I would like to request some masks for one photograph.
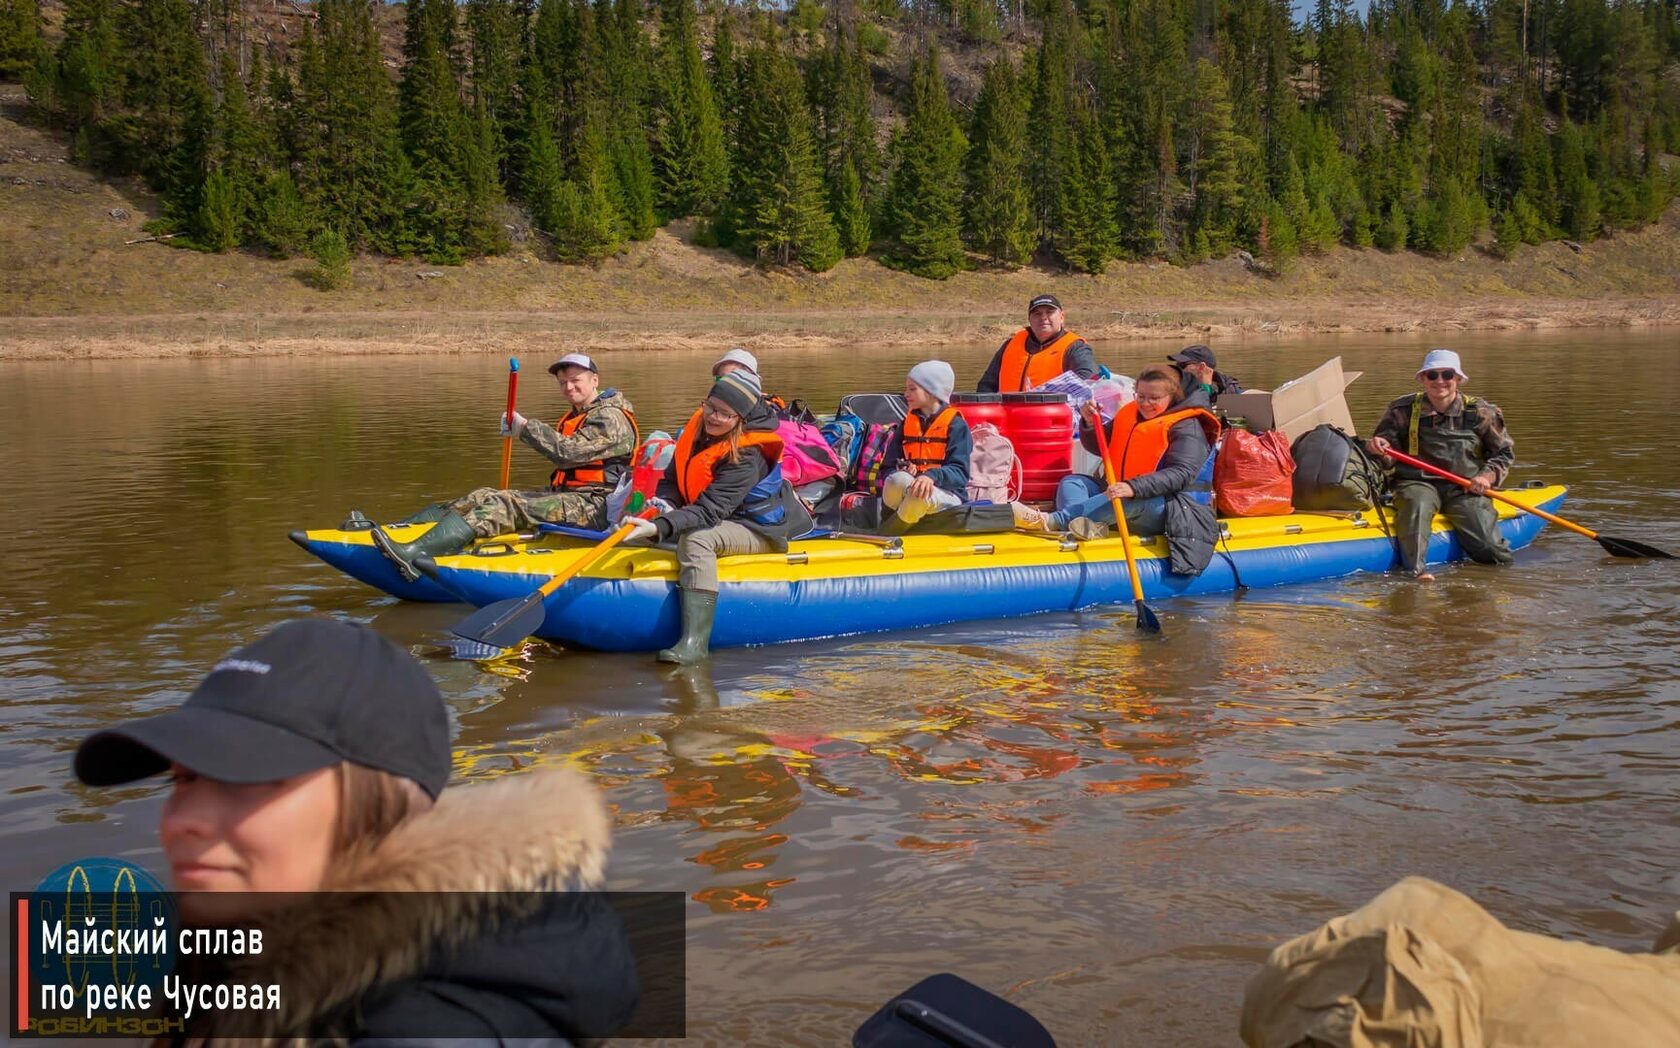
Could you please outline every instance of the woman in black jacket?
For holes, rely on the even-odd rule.
[[[677,543],[682,634],[675,644],[657,653],[660,661],[691,665],[708,657],[719,587],[717,563],[720,555],[785,552],[789,537],[809,529],[810,517],[784,480],[780,464],[783,446],[776,413],[763,399],[757,374],[736,369],[717,378],[704,401],[680,432],[673,458],[656,494],[669,508],[652,520],[637,520],[631,540]]]
[[[535,772],[445,791],[451,768],[447,713],[436,685],[410,654],[366,628],[329,619],[291,621],[219,663],[180,708],[94,734],[77,749],[75,771],[90,786],[116,785],[167,771],[174,782],[160,819],[160,837],[185,925],[262,930],[262,952],[228,957],[181,956],[177,970],[185,983],[279,986],[279,1008],[193,1011],[181,1040],[221,1037],[318,1040],[402,1037],[578,1039],[607,1036],[627,1023],[639,1000],[638,986],[625,928],[599,895],[580,891],[601,883],[611,822],[601,797],[583,777],[567,771]]]

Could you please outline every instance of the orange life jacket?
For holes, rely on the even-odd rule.
[[[1109,454],[1116,468],[1118,480],[1129,481],[1157,469],[1168,448],[1170,430],[1176,423],[1192,418],[1200,422],[1211,446],[1218,436],[1220,423],[1212,413],[1199,407],[1169,409],[1153,419],[1141,420],[1135,400],[1123,406],[1110,425],[1109,440]]]
[[[1062,334],[1034,354],[1027,351],[1029,329],[1023,328],[1015,333],[1004,348],[998,376],[998,393],[1023,392],[1038,387],[1067,370],[1065,360],[1068,349],[1080,339],[1077,335],[1064,330]]]
[[[623,470],[629,466],[632,453],[607,459],[599,459],[574,466],[554,469],[550,477],[550,487],[555,491],[615,487]],[[554,428],[562,437],[570,437],[576,433],[597,403],[593,403],[580,410],[574,409],[556,423]],[[640,446],[639,430],[633,411],[621,408],[629,421],[635,438],[631,447]]]
[[[718,440],[697,452],[696,445],[703,430],[704,408],[695,412],[683,428],[675,446],[673,463],[679,492],[685,504],[692,504],[712,482],[717,464],[729,453],[729,440]],[[742,434],[738,443],[740,448],[758,447],[773,469],[779,463],[783,448],[782,438],[775,432],[749,431]]]
[[[924,431],[922,418],[912,410],[900,424],[902,460],[913,466],[916,474],[944,464],[951,420],[959,413],[955,407],[947,406],[935,415]]]

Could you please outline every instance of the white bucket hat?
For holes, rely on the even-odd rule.
[[[1459,355],[1455,351],[1438,348],[1429,350],[1421,366],[1416,374],[1420,377],[1426,371],[1450,368],[1456,373],[1461,381],[1467,380],[1469,376],[1463,371]]]
[[[734,363],[742,366],[755,375],[759,372],[758,363],[754,355],[742,347],[732,347],[712,366],[712,374],[716,376],[720,367],[729,363]]]

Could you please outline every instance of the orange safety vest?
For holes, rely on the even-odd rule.
[[[629,463],[630,455],[610,459],[599,459],[574,466],[554,469],[550,477],[550,486],[554,491],[609,487],[617,482],[617,475]],[[574,435],[586,419],[593,404],[580,411],[574,409],[556,423],[554,428],[563,438]],[[633,412],[621,408],[631,424],[635,439],[632,447],[640,445],[639,429]],[[615,475],[609,479],[608,469],[613,469]]]
[[[948,406],[936,414],[924,432],[922,418],[912,410],[901,423],[901,439],[902,459],[914,467],[913,472],[919,473],[927,469],[939,467],[944,463],[951,421],[958,413],[956,408]]]
[[[696,452],[696,445],[703,430],[704,408],[695,412],[683,428],[675,446],[673,463],[679,492],[685,504],[692,504],[713,480],[717,463],[729,453],[730,445],[727,440],[719,440]],[[758,447],[772,467],[779,463],[783,448],[782,438],[776,432],[751,431],[741,434],[739,448]]]
[[[1135,400],[1123,406],[1111,423],[1109,435],[1109,451],[1116,468],[1118,481],[1130,481],[1157,469],[1168,448],[1170,430],[1175,424],[1188,418],[1194,418],[1201,423],[1211,445],[1218,438],[1220,423],[1212,413],[1200,407],[1170,409],[1152,419],[1141,420]]]
[[[998,393],[1023,392],[1042,385],[1066,370],[1065,359],[1068,349],[1079,340],[1079,336],[1064,330],[1061,335],[1035,353],[1029,353],[1026,348],[1030,329],[1023,328],[1015,333],[1004,348],[998,376]]]

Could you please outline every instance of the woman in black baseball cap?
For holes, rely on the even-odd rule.
[[[331,1037],[350,1036],[553,1037],[605,1036],[628,1020],[638,994],[624,929],[606,909],[556,895],[534,902],[529,893],[593,887],[603,876],[611,826],[603,801],[586,779],[567,770],[531,773],[444,792],[451,764],[447,711],[436,685],[413,657],[370,629],[334,620],[291,621],[218,662],[180,708],[90,735],[75,753],[75,774],[90,786],[116,785],[167,772],[174,782],[160,819],[160,839],[184,915],[190,923],[264,928],[265,949],[221,973],[236,982],[279,982],[287,1010],[196,1014],[188,1036]],[[534,952],[583,963],[544,965],[511,963]],[[298,898],[258,893],[313,893]]]

